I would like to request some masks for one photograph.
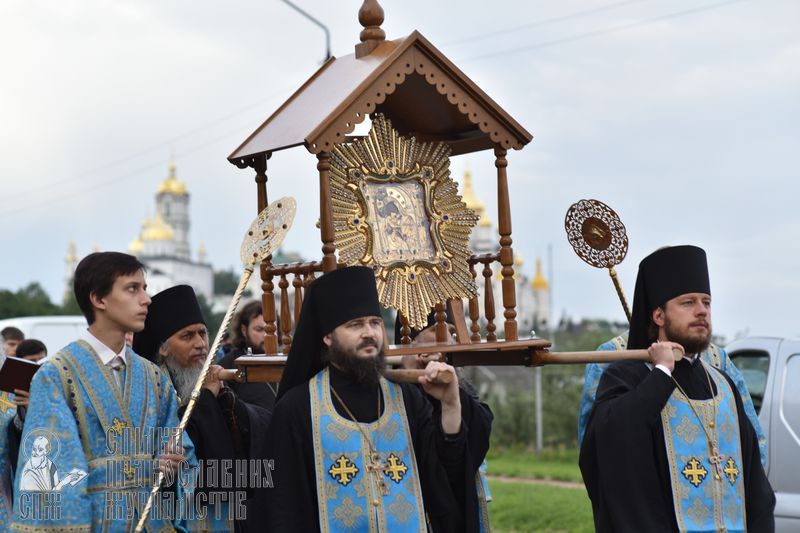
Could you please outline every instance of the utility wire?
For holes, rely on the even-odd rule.
[[[462,38],[445,43],[441,46],[455,46],[466,43],[470,43],[522,30],[546,25],[589,15],[617,8],[625,5],[637,3],[650,0],[625,0],[627,1],[618,2],[554,17],[531,22],[525,24]]]
[[[165,146],[187,138],[212,127],[225,122],[265,103],[285,92],[286,87],[260,100],[246,105],[226,115],[217,118],[146,148],[133,154],[111,161],[78,173],[66,178],[38,186],[28,190],[13,193],[19,196],[35,195],[45,187],[49,192],[54,188],[73,183],[76,180],[136,159],[157,150],[163,150]],[[8,213],[4,211],[0,211],[0,216]]]
[[[476,61],[503,55],[510,55],[532,50],[545,48],[560,44],[582,40],[588,38],[617,32],[629,29],[634,27],[647,25],[666,20],[683,17],[724,7],[733,4],[742,2],[747,0],[729,0],[721,2],[666,14],[661,16],[642,20],[609,28],[593,31],[525,46],[513,48],[471,57],[461,61],[463,62]]]
[[[126,173],[98,183],[94,183],[87,187],[79,188],[63,193],[58,194],[59,201],[81,195],[87,192],[112,185],[154,169],[161,167],[168,161],[163,159],[158,161],[141,167]],[[227,131],[227,132],[210,140],[186,150],[182,151],[182,155],[188,155],[194,153],[214,144],[235,134],[241,135],[242,127]],[[52,198],[48,198],[43,201],[39,201],[29,204],[17,207],[13,209],[0,212],[0,219],[12,215],[51,205]]]

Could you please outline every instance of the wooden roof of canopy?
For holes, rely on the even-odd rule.
[[[392,120],[392,125],[404,135],[413,135],[420,141],[443,141],[451,146],[452,156],[497,147],[508,149],[520,149],[532,140],[532,135],[495,102],[422,35],[415,31],[405,38],[392,41],[374,40],[369,48],[340,58],[331,58],[313,75],[228,157],[229,161],[239,164],[253,156],[302,145],[312,153],[328,152],[371,113],[382,112]]]

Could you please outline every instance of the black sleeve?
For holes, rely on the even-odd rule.
[[[674,381],[661,370],[649,368],[641,362],[623,362],[610,365],[604,372],[598,385],[597,400],[590,416],[581,449],[579,462],[583,478],[592,503],[596,531],[627,531],[668,532],[673,530],[674,515],[669,484],[663,477],[664,446],[660,423],[660,412],[674,389]]]
[[[274,459],[273,487],[261,491],[247,506],[248,530],[292,533],[300,531],[312,533],[319,530],[319,518],[317,504],[316,485],[313,458],[309,395],[307,386],[303,385],[287,392],[275,406],[267,436],[266,459]]]
[[[465,531],[464,518],[462,513],[465,487],[464,483],[466,468],[465,454],[467,445],[467,435],[468,429],[463,419],[459,433],[447,437],[442,430],[440,411],[435,412],[432,405],[416,385],[402,385],[404,402],[418,468],[425,509],[434,531],[459,532]]]
[[[202,388],[196,404],[186,427],[187,432],[194,445],[198,459],[209,460],[218,460],[235,458],[233,443],[222,408],[213,393],[206,388]],[[181,409],[181,416],[185,408]]]

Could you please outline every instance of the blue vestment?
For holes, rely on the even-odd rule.
[[[762,465],[766,463],[766,438],[761,426],[744,379],[742,375],[730,359],[726,351],[712,343],[707,349],[699,354],[702,361],[720,370],[729,376],[734,383],[741,396],[745,413],[752,424],[757,435]],[[579,416],[578,431],[579,447],[582,443],[587,423],[593,407],[600,378],[608,363],[601,364],[591,363],[586,366]],[[621,335],[604,343],[598,347],[598,351],[625,350],[627,343],[627,335]]]
[[[9,436],[13,430],[14,418],[17,412],[16,404],[13,402],[14,394],[0,390],[0,531],[7,531],[10,526],[10,520],[13,503],[12,493],[13,487],[13,468],[12,470]]]
[[[126,355],[127,366],[121,390],[112,369],[104,364],[87,342],[79,341],[70,344],[46,361],[34,377],[31,387],[31,402],[26,417],[20,449],[14,495],[13,531],[133,531],[156,476],[153,460],[164,452],[164,447],[179,425],[176,394],[169,378],[154,365],[127,348]],[[177,527],[183,529],[183,522],[174,516],[184,496],[183,478],[172,478],[172,488],[161,492],[147,523],[147,531],[172,531]],[[192,443],[184,433],[182,443],[188,467],[196,465]]]

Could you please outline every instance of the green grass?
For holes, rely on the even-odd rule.
[[[594,529],[590,502],[584,489],[563,488],[543,485],[489,481],[493,501],[488,505],[492,530],[497,533],[526,532],[548,532],[591,533]]]
[[[504,476],[582,482],[580,471],[578,465],[578,450],[547,450],[538,455],[536,453],[524,450],[505,449],[503,450],[490,450],[486,458],[489,475],[500,475]]]

